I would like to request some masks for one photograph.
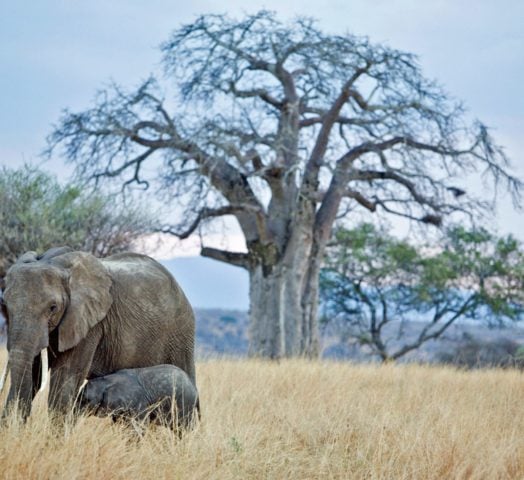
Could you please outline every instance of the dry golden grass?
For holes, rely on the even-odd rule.
[[[0,431],[0,476],[4,478],[175,479],[179,478],[202,479],[283,479],[344,478],[371,479],[524,478],[524,376],[521,372],[496,370],[465,372],[444,368],[416,366],[362,366],[339,363],[296,360],[274,363],[255,361],[212,360],[198,363],[197,376],[201,396],[203,422],[180,440],[165,428],[150,428],[141,440],[128,429],[104,419],[84,418],[61,434],[56,433],[47,418],[42,398],[38,400],[34,414],[25,425],[12,421]]]

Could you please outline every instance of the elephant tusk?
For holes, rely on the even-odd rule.
[[[79,389],[79,392],[83,392],[82,391],[86,386],[88,382],[87,378],[86,380],[85,378],[81,385]]]
[[[4,387],[8,372],[8,360],[7,360],[1,376],[0,381],[0,393],[1,393]]]
[[[82,392],[88,383],[88,380],[86,379],[85,378],[81,385],[75,398],[74,405],[76,405],[78,401],[82,394]]]
[[[38,393],[44,390],[47,384],[48,380],[48,361],[47,348],[43,348],[41,352],[41,372],[42,378],[41,385],[37,393]]]

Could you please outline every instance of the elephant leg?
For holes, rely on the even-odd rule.
[[[96,327],[90,333],[90,335],[83,340],[75,347],[61,354],[52,365],[50,383],[50,389],[48,403],[50,409],[62,414],[66,414],[70,412],[77,398],[80,388],[90,371],[94,355],[102,334],[100,328]]]

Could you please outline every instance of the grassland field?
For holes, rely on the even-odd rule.
[[[105,419],[82,417],[59,433],[47,415],[44,396],[36,398],[32,417],[24,424],[12,416],[0,430],[0,477],[11,479],[291,479],[524,479],[524,374],[515,370],[458,371],[450,368],[410,365],[361,365],[323,361],[289,360],[277,362],[218,359],[198,362],[197,379],[202,405],[202,421],[181,439],[164,427],[149,427],[141,438],[132,429]]]

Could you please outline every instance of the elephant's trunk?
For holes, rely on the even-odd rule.
[[[31,413],[32,393],[33,389],[32,380],[32,368],[34,357],[31,351],[29,353],[24,349],[11,349],[9,356],[9,368],[11,376],[11,383],[4,412],[4,414],[9,412],[15,405],[18,400],[18,410],[24,419],[28,417]]]
[[[49,376],[48,371],[48,361],[47,348],[45,348],[40,352],[41,360],[41,384],[39,389],[37,393],[39,393],[46,388]],[[5,365],[2,375],[0,379],[0,395],[3,390],[9,369],[9,359]],[[8,400],[4,413],[10,408],[9,395]],[[13,385],[15,381],[14,379],[16,375],[11,374],[12,380]],[[31,377],[31,389],[32,387],[32,375]],[[31,410],[27,414],[28,416]],[[16,359],[16,353],[15,356]]]

